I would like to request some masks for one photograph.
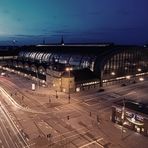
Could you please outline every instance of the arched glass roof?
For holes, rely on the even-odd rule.
[[[44,53],[44,55],[42,57],[42,62],[49,62],[50,58],[50,56],[53,54],[49,53]]]
[[[81,59],[82,59],[82,55],[72,55],[69,60],[69,64],[71,65],[75,65],[76,66],[80,65]]]
[[[44,53],[42,52],[41,52],[37,54],[35,58],[37,60],[41,61],[42,57]]]
[[[24,52],[22,51],[21,52],[20,51],[18,55],[21,59],[24,55]]]
[[[94,55],[89,56],[89,55],[73,54],[64,53],[60,54],[60,53],[42,52],[37,51],[35,52],[24,51],[19,53],[19,57],[24,57],[24,61],[26,59],[36,61],[47,63],[49,63],[53,62],[53,60],[56,62],[58,62],[62,64],[66,64],[74,66],[78,66],[82,68],[84,68],[91,67],[94,62],[96,58],[96,56]]]
[[[30,58],[30,54],[32,54],[32,52],[27,52],[23,55],[26,57],[24,58],[28,60]]]
[[[51,56],[49,61],[52,62],[52,61],[54,57],[55,62],[59,62],[59,60],[60,54],[56,53],[53,53]]]
[[[70,54],[61,54],[59,59],[59,63],[65,64],[69,63],[69,60],[71,56]]]
[[[34,61],[35,59],[36,52],[32,52],[31,56],[30,54],[30,59]]]

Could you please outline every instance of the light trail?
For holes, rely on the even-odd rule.
[[[16,107],[24,111],[30,112],[33,113],[38,113],[43,114],[52,113],[50,112],[42,112],[33,110],[29,108],[25,108],[18,104],[6,91],[6,90],[1,87],[0,86],[0,90],[3,95],[7,98],[8,98],[11,103]]]
[[[102,138],[99,139],[95,140],[91,142],[79,147],[79,148],[83,148],[92,144],[96,144],[103,148],[105,147],[98,143],[100,141],[104,139]]]
[[[23,148],[24,147],[30,148],[28,144],[22,135],[17,127],[14,123],[10,116],[8,111],[7,110],[1,103],[0,101],[1,111],[3,115],[7,121],[9,125],[11,128],[11,129],[15,134],[16,136],[18,133],[21,138],[21,139],[17,136],[16,137],[18,141],[19,141]],[[21,140],[23,141],[23,143],[20,141]],[[25,147],[24,145],[25,143]]]
[[[7,134],[13,145],[13,147],[15,147],[13,141],[6,128],[1,118],[0,120],[2,124],[3,128]],[[2,112],[2,109],[1,110]]]

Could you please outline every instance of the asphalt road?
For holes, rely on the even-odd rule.
[[[26,90],[29,85],[27,80],[23,79],[21,83],[21,78],[14,79],[15,81],[10,80],[9,78],[1,79],[0,81],[3,85],[2,86],[7,90],[0,93],[4,96],[1,99],[2,104],[5,108],[6,112],[1,108],[0,132],[0,137],[2,137],[0,140],[1,147],[3,146],[7,148],[9,144],[12,147],[21,147],[26,146],[24,139],[31,148],[46,148],[50,147],[55,148],[60,148],[64,147],[69,148],[100,148],[105,145],[109,148],[138,148],[142,145],[142,148],[147,148],[148,142],[146,138],[134,132],[127,129],[124,134],[124,140],[121,139],[121,127],[114,124],[110,121],[111,111],[111,107],[115,101],[125,98],[142,99],[142,100],[146,99],[148,88],[148,83],[146,82],[138,83],[124,87],[112,87],[104,92],[100,93],[96,92],[91,93],[75,94],[71,94],[71,102],[69,105],[67,98],[67,94],[60,94],[58,99],[54,98],[53,94],[54,92],[53,90],[49,90],[49,94],[53,96],[51,104],[48,102],[48,98],[43,97],[35,95],[34,97],[30,97],[31,95],[20,91],[24,89],[26,82]],[[24,140],[19,138],[15,132],[17,130],[13,125],[8,115],[9,113],[19,131],[21,130],[20,134],[23,136]],[[22,106],[21,98],[22,94],[29,98],[23,100],[27,106]],[[17,95],[11,97],[9,94],[11,93],[15,94],[16,90],[18,90]],[[19,89],[17,84],[19,81],[19,85],[23,87]],[[10,96],[8,98],[3,94],[7,94]],[[16,99],[16,103],[14,103],[13,99]],[[10,140],[13,136],[15,140]],[[15,135],[10,137],[10,134]],[[7,125],[5,127],[2,125]],[[21,145],[20,140],[22,143]]]
[[[21,134],[14,122],[11,118],[11,116],[10,116],[8,111],[5,106],[0,103],[1,104],[0,107],[0,144],[2,148],[15,148],[26,147],[28,145]]]

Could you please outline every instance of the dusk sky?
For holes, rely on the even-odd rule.
[[[86,43],[90,42],[94,43],[101,42],[113,42],[117,44],[143,44],[148,43],[148,0],[0,0],[0,44],[12,44],[12,40],[16,40],[16,44],[20,45],[29,44],[35,44],[42,43],[42,40],[45,39],[46,43],[56,43],[60,42],[62,35],[66,43],[82,43],[80,42]]]

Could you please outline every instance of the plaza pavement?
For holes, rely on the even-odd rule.
[[[147,137],[144,137],[138,134],[136,134],[132,131],[128,130],[123,134],[123,137],[121,137],[121,127],[112,123],[110,120],[111,110],[104,113],[99,117],[103,119],[97,123],[96,118],[96,114],[94,108],[91,117],[89,112],[93,110],[90,107],[84,111],[75,106],[75,104],[82,105],[81,102],[86,101],[84,96],[95,93],[99,90],[88,91],[88,93],[84,92],[77,94],[71,94],[71,104],[68,103],[68,95],[60,92],[58,92],[58,100],[56,97],[56,92],[49,87],[44,87],[40,86],[40,88],[37,87],[35,91],[31,91],[31,84],[35,82],[10,73],[9,78],[3,78],[3,87],[9,92],[19,105],[24,107],[24,108],[43,113],[43,119],[45,118],[45,120],[41,121],[38,120],[38,116],[35,114],[26,115],[22,112],[17,113],[17,108],[13,115],[14,117],[18,118],[17,123],[23,129],[22,132],[27,133],[32,141],[32,148],[34,142],[41,141],[37,144],[40,146],[38,147],[46,147],[48,141],[43,138],[42,140],[39,140],[37,135],[44,136],[44,134],[53,133],[53,135],[57,136],[57,131],[62,130],[62,129],[56,129],[59,127],[55,126],[53,121],[43,122],[47,119],[46,115],[44,118],[44,113],[50,113],[48,114],[54,118],[55,115],[57,119],[61,119],[60,123],[64,125],[62,126],[67,128],[63,129],[63,134],[64,133],[69,132],[65,129],[71,129],[69,130],[75,132],[69,136],[71,141],[75,135],[77,136],[75,129],[81,135],[86,132],[85,138],[87,139],[83,144],[81,140],[74,143],[78,143],[79,147],[95,147],[100,147],[104,145],[110,148],[135,148],[135,146],[138,148],[147,148],[148,143],[147,141]],[[104,94],[112,89],[118,89],[118,85],[105,88],[105,92],[101,92],[100,94]],[[100,145],[93,145],[88,143],[89,139],[93,143],[93,138],[96,143],[96,140],[99,140]],[[71,119],[67,121],[67,113]],[[59,114],[60,110],[66,114]],[[34,119],[34,122],[30,122],[30,118]],[[36,128],[40,128],[38,129],[43,131],[37,131]],[[74,147],[72,144],[67,147]],[[44,126],[47,126],[46,131]],[[38,123],[37,127],[34,126]],[[36,144],[35,148],[38,146]],[[42,134],[38,133],[42,132]],[[22,98],[23,95],[23,100]],[[29,127],[28,125],[29,122]]]

